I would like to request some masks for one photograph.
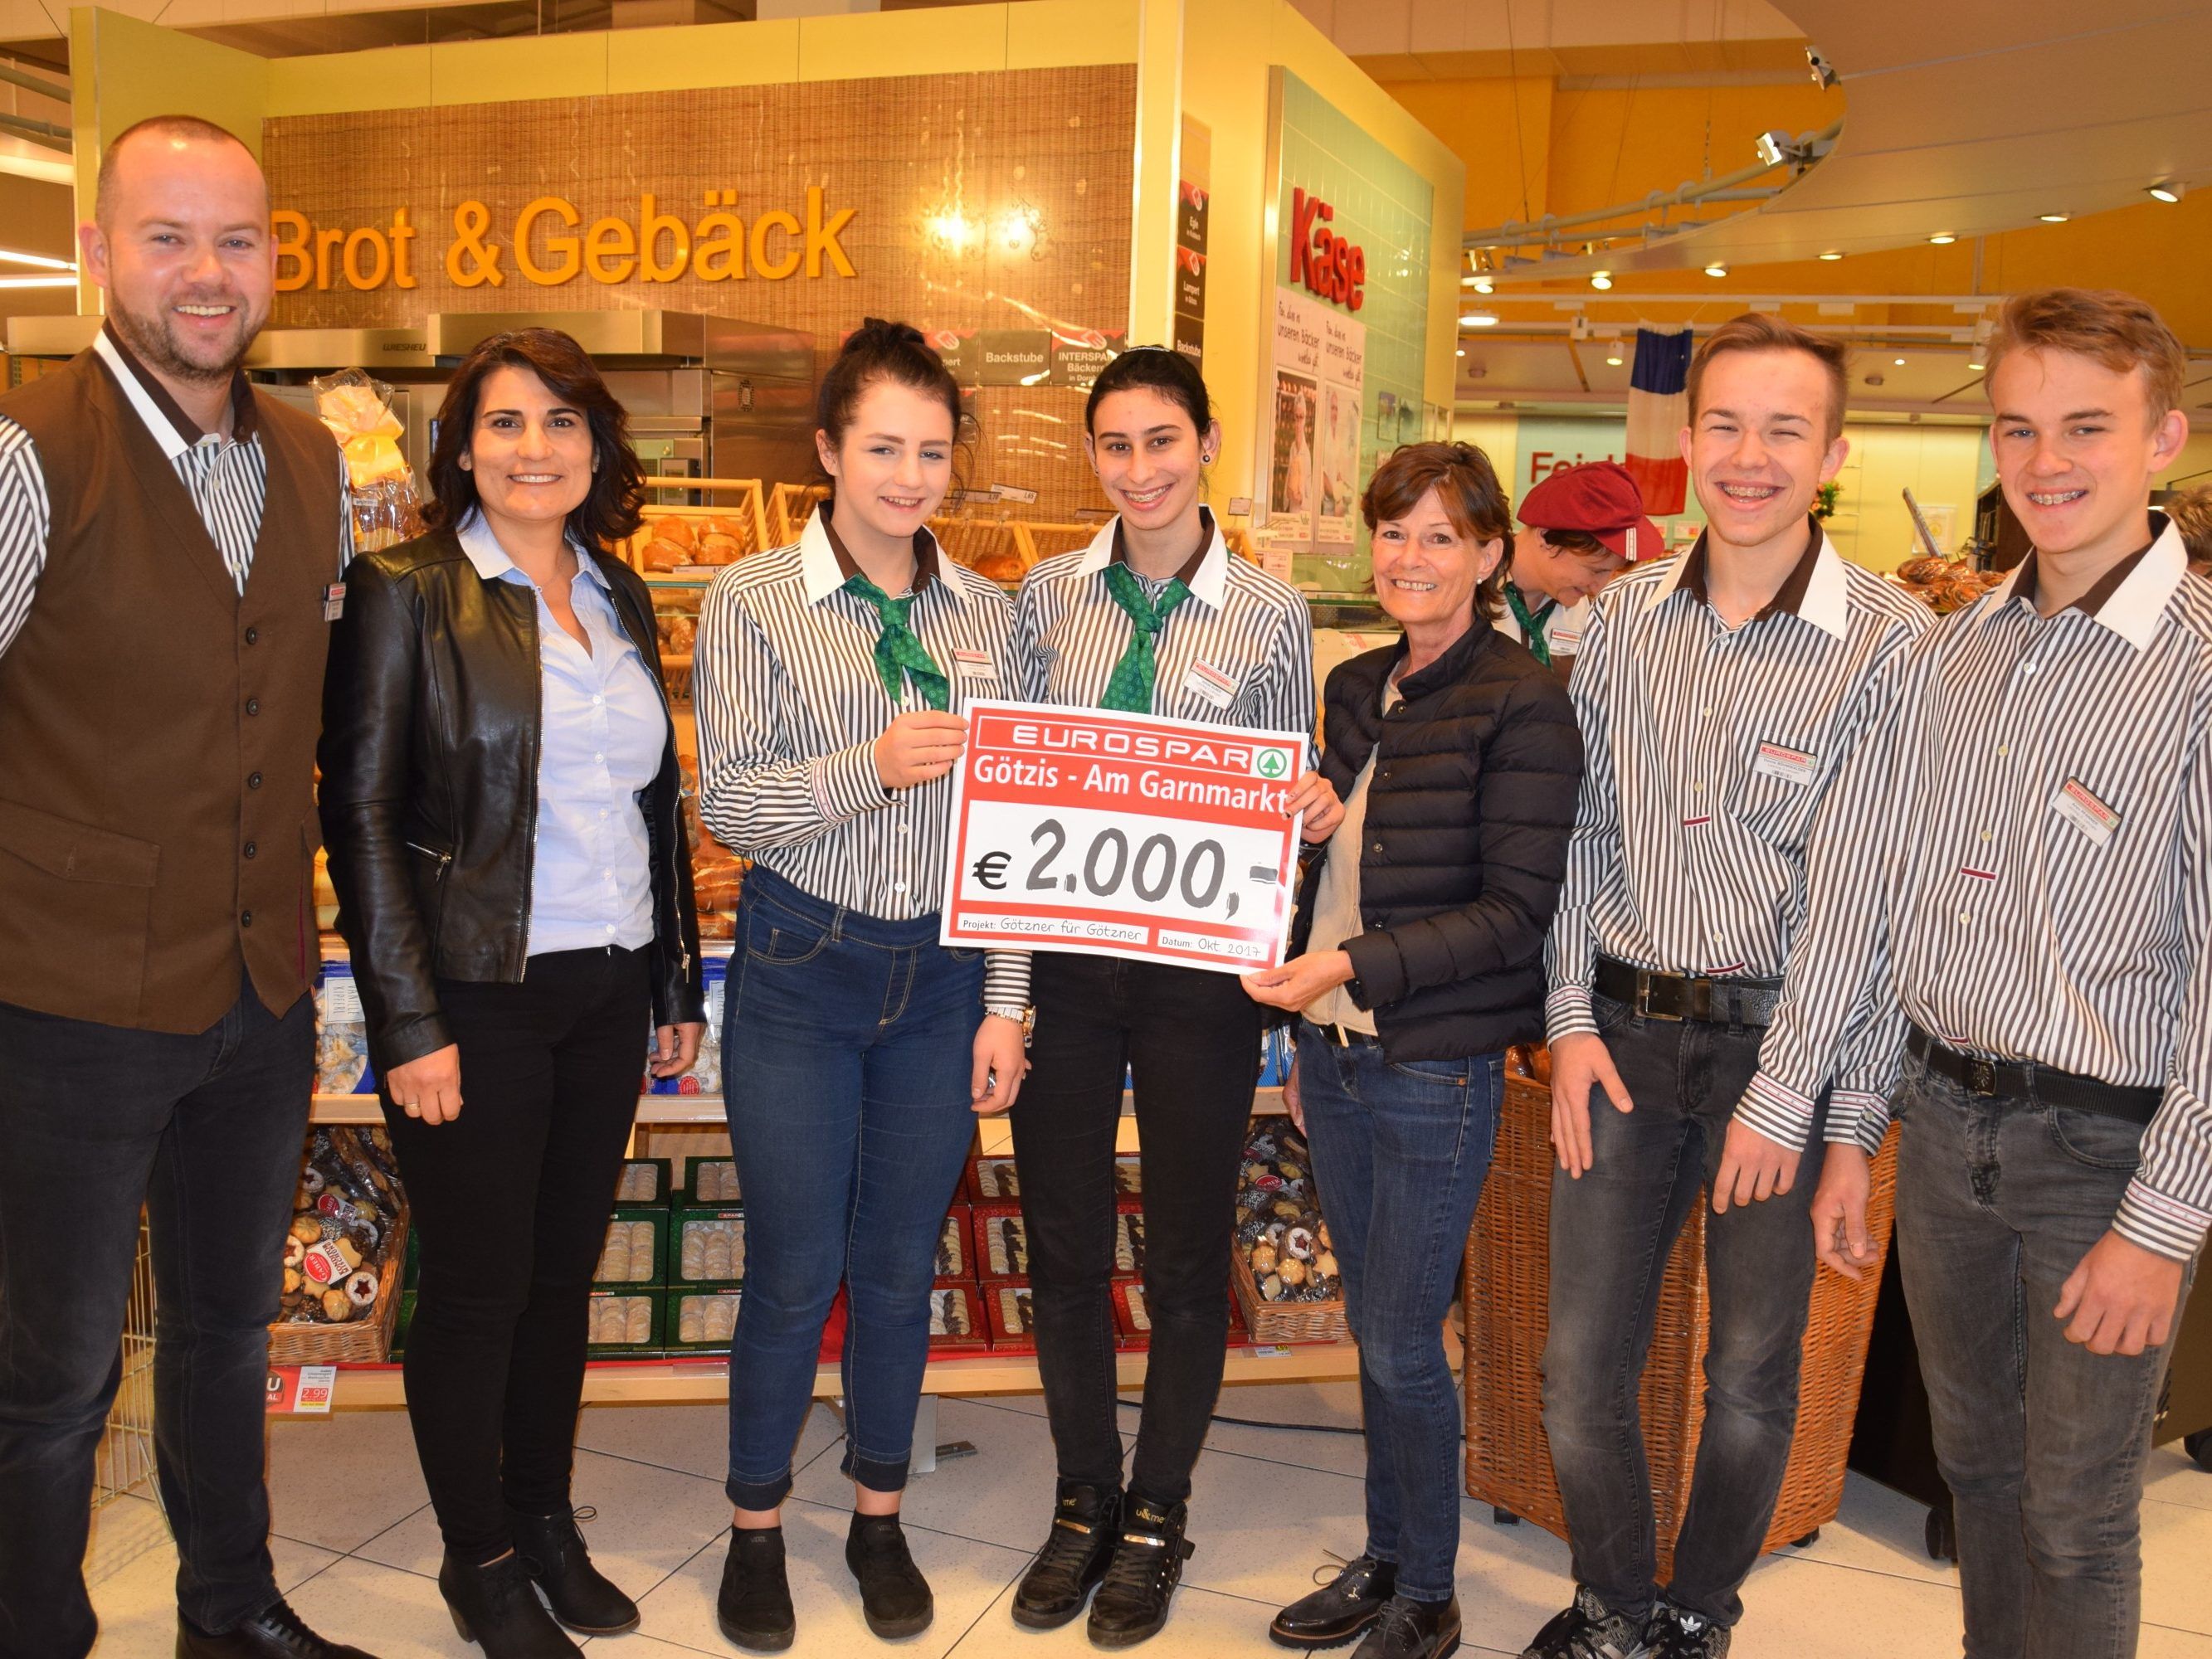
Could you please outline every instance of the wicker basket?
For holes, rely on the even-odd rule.
[[[372,1317],[341,1324],[276,1322],[270,1325],[269,1363],[272,1365],[379,1364],[387,1360],[400,1300],[400,1285],[406,1254],[409,1220],[404,1207],[396,1221],[380,1275],[378,1297]]]
[[[1343,1298],[1279,1304],[1261,1297],[1255,1276],[1241,1249],[1231,1248],[1232,1287],[1241,1314],[1255,1343],[1271,1345],[1341,1341],[1350,1338],[1348,1321]]]
[[[1464,1274],[1468,1491],[1473,1496],[1564,1537],[1567,1533],[1541,1415],[1541,1358],[1547,1332],[1550,1198],[1553,1165],[1547,1088],[1527,1079],[1509,1077],[1496,1152],[1470,1237]],[[1765,1549],[1802,1538],[1836,1516],[1893,1210],[1895,1136],[1875,1161],[1868,1221],[1878,1252],[1874,1264],[1856,1283],[1826,1270],[1816,1273],[1804,1342],[1796,1437]],[[1704,1409],[1702,1362],[1709,1331],[1709,1292],[1704,1265],[1705,1205],[1698,1204],[1684,1226],[1668,1265],[1640,1392],[1641,1418],[1653,1489],[1661,1583],[1669,1576],[1675,1540],[1686,1508]],[[1801,1167],[1800,1180],[1818,1179],[1817,1147]]]

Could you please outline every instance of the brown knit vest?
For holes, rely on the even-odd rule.
[[[281,1013],[311,984],[317,957],[310,882],[318,833],[311,783],[328,635],[323,590],[338,579],[339,460],[329,433],[307,414],[257,392],[256,421],[267,464],[266,507],[242,598],[181,480],[103,363],[88,349],[63,369],[0,398],[0,412],[25,428],[36,446],[51,507],[46,561],[27,621],[0,659],[0,1002],[116,1026],[182,1033],[209,1029],[238,1000],[242,965],[262,1003]]]

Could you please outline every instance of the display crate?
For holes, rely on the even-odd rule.
[[[743,1206],[684,1207],[672,1212],[668,1279],[671,1287],[717,1287],[738,1285],[744,1279],[745,1221]]]
[[[664,1207],[624,1206],[615,1208],[606,1225],[602,1250],[594,1268],[592,1283],[596,1288],[621,1289],[639,1286],[658,1286],[666,1283],[671,1212]]]

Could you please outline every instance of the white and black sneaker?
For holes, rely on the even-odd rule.
[[[1703,1617],[1662,1601],[1656,1609],[1643,1634],[1649,1659],[1724,1659],[1730,1647],[1731,1631]]]
[[[1577,1586],[1573,1604],[1550,1620],[1523,1651],[1522,1659],[1646,1659],[1645,1628],[1627,1616],[1611,1611],[1588,1587]]]

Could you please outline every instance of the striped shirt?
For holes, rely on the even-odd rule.
[[[230,392],[233,426],[230,435],[201,431],[161,384],[124,346],[110,323],[98,333],[92,348],[173,466],[242,596],[251,570],[266,496],[266,457],[257,428],[253,392],[242,371],[234,374]],[[29,613],[38,583],[44,572],[51,530],[49,501],[40,459],[27,431],[0,415],[0,653],[5,653]],[[353,544],[350,503],[343,486],[345,460],[333,442],[333,464],[342,474],[339,570],[350,557]]]
[[[1550,1036],[1595,1032],[1589,988],[1599,953],[1657,972],[1793,980],[1824,966],[1792,950],[1807,912],[1807,843],[1841,765],[1887,708],[1905,647],[1929,625],[1928,611],[1893,585],[1842,560],[1812,520],[1807,551],[1767,607],[1732,629],[1707,598],[1705,538],[1681,556],[1633,570],[1597,594],[1570,689],[1588,752],[1559,911],[1547,945]],[[1739,1109],[1748,1124],[1786,1146],[1801,1146],[1809,1131],[1812,1103],[1759,1096]]]
[[[2114,1227],[2136,1245],[2186,1259],[2212,1225],[2212,587],[2188,576],[2179,533],[2153,514],[2154,544],[2075,605],[2046,619],[2035,613],[2033,556],[2000,587],[1944,622],[1913,659],[1893,718],[1839,786],[1838,833],[1808,930],[1808,950],[1861,968],[1781,1010],[1763,1058],[1790,1057],[1807,1077],[1840,1044],[1839,1077],[1862,1079],[1847,1097],[1839,1086],[1826,1133],[1878,1148],[1909,1021],[1954,1048],[1994,1060],[2031,1062],[2122,1085],[2165,1091]]]
[[[1311,742],[1316,711],[1311,623],[1305,599],[1296,589],[1230,552],[1210,513],[1201,508],[1205,542],[1175,578],[1136,578],[1148,598],[1157,600],[1171,580],[1183,580],[1191,595],[1168,614],[1155,641],[1157,672],[1151,714],[1191,721],[1296,734]],[[1017,601],[1013,635],[1029,702],[1096,708],[1133,633],[1131,620],[1112,595],[1103,573],[1110,562],[1125,562],[1119,518],[1105,524],[1089,546],[1040,562],[1025,578]]]
[[[915,920],[937,913],[944,902],[953,787],[951,774],[898,791],[884,788],[875,767],[874,743],[896,715],[927,708],[907,681],[896,702],[886,693],[872,654],[883,626],[876,607],[844,586],[855,567],[833,541],[827,507],[810,520],[798,544],[749,556],[716,576],[703,604],[696,646],[694,696],[699,738],[702,817],[720,840],[822,901],[889,921]],[[926,530],[916,534],[917,571],[908,625],[948,678],[951,713],[962,714],[969,698],[1012,696],[1020,683],[1011,642],[1012,605],[995,584],[944,556]],[[1027,1003],[1028,954],[990,952],[983,995],[992,1006]]]

